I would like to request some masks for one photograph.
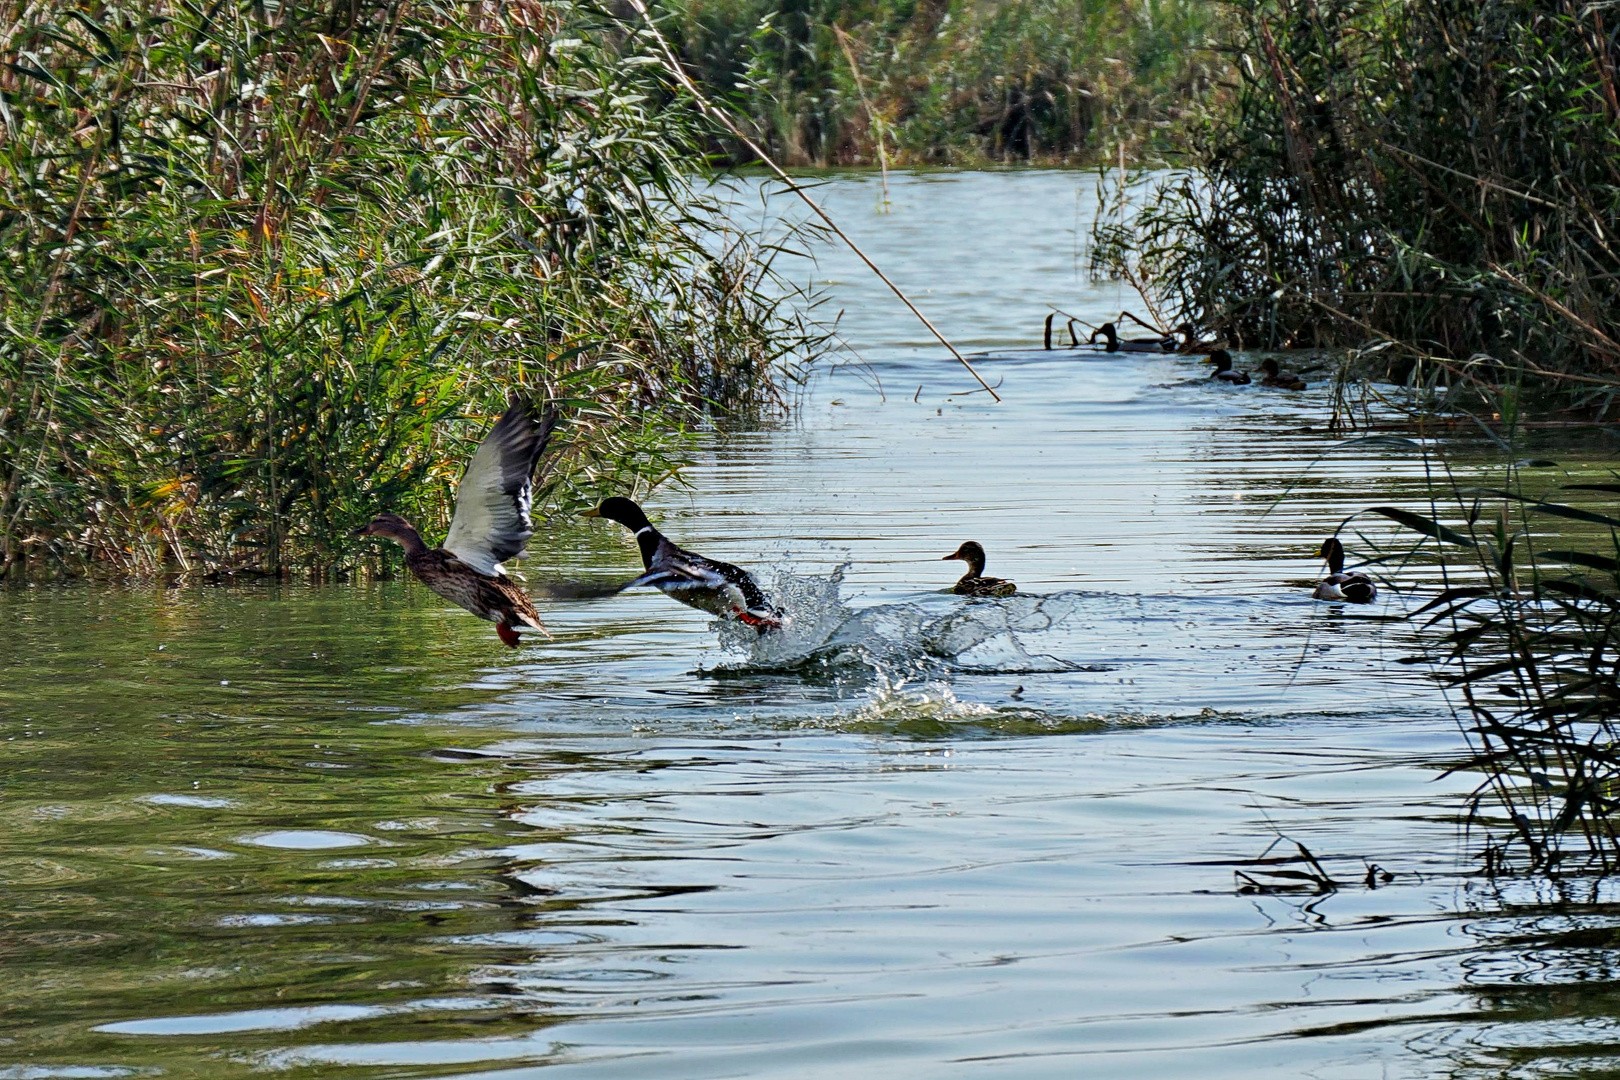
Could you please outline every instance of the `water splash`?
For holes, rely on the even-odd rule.
[[[1010,675],[1078,671],[1082,666],[1033,650],[1028,639],[1055,629],[1079,607],[1083,596],[1075,591],[1049,595],[1023,594],[1001,599],[968,599],[948,594],[854,610],[840,596],[844,566],[823,577],[779,571],[771,591],[774,602],[785,615],[782,630],[764,634],[730,620],[716,624],[722,646],[744,658],[716,669],[715,674],[865,670],[887,678],[905,680],[949,672]]]

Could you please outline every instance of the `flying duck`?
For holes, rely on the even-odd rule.
[[[1234,370],[1232,358],[1225,349],[1215,349],[1210,354],[1207,362],[1215,365],[1215,370],[1209,377],[1213,380],[1234,385],[1248,385],[1251,381],[1250,375],[1246,372]]]
[[[1175,352],[1178,346],[1174,336],[1163,336],[1151,339],[1120,339],[1114,322],[1106,322],[1091,333],[1087,344],[1096,344],[1098,336],[1102,335],[1106,340],[1105,351],[1110,353],[1121,352],[1158,353]]]
[[[631,531],[637,540],[646,572],[624,588],[650,584],[679,602],[722,618],[731,617],[762,632],[783,627],[782,613],[770,604],[761,588],[748,572],[732,564],[707,558],[679,547],[653,527],[640,506],[628,498],[611,497],[583,516],[613,520]]]
[[[1376,587],[1370,576],[1360,571],[1344,572],[1345,551],[1337,537],[1329,537],[1323,543],[1318,554],[1328,562],[1330,574],[1318,584],[1313,594],[1313,599],[1363,604],[1374,602],[1377,594]]]
[[[351,535],[385,537],[403,546],[407,568],[432,592],[493,623],[501,641],[515,649],[519,644],[518,627],[546,632],[526,591],[504,573],[501,561],[520,555],[533,530],[531,521],[532,473],[559,419],[554,407],[537,418],[528,405],[515,399],[473,455],[459,485],[453,519],[442,546],[430,549],[407,519],[392,513],[379,514]]]
[[[1280,369],[1277,360],[1273,358],[1268,358],[1261,363],[1261,369],[1266,374],[1262,382],[1262,386],[1298,391],[1307,390],[1307,383],[1295,373],[1284,369]]]
[[[1016,591],[1015,582],[983,575],[986,557],[981,545],[973,541],[966,541],[954,553],[942,557],[941,561],[960,560],[968,563],[968,572],[955,583],[951,591],[960,595],[982,597],[1005,597],[1014,595]]]

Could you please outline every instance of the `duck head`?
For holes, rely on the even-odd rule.
[[[1229,353],[1223,349],[1216,349],[1211,351],[1206,362],[1215,365],[1215,372],[1211,375],[1217,375],[1222,372],[1229,371],[1233,369],[1233,361]]]
[[[393,540],[409,551],[422,550],[425,546],[416,529],[403,517],[390,513],[376,515],[370,522],[350,533],[354,537],[378,536]]]
[[[954,553],[942,557],[941,561],[958,560],[966,562],[969,568],[969,576],[981,576],[985,565],[986,557],[985,552],[981,545],[973,541],[968,541],[961,544]]]
[[[1268,377],[1278,377],[1280,370],[1278,362],[1275,358],[1267,358],[1261,364],[1261,369]]]
[[[1328,561],[1330,573],[1335,574],[1342,573],[1345,557],[1343,546],[1336,536],[1331,536],[1324,540],[1319,551],[1318,556]]]
[[[1117,331],[1114,322],[1106,322],[1092,332],[1088,340],[1088,344],[1095,344],[1100,334],[1106,339],[1106,351],[1111,352],[1118,351],[1119,343]]]
[[[630,499],[621,497],[612,497],[605,500],[597,507],[584,513],[584,517],[600,517],[617,522],[634,533],[638,533],[651,525],[641,507]]]

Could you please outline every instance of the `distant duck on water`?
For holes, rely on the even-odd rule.
[[[652,526],[641,507],[628,498],[612,497],[584,515],[588,517],[600,517],[617,522],[634,533],[647,572],[625,587],[650,585],[682,603],[722,618],[733,618],[762,632],[783,627],[782,613],[771,605],[754,578],[740,567],[681,549]]]
[[[1006,597],[1016,594],[1016,584],[1008,580],[983,576],[986,559],[985,551],[976,541],[966,541],[954,553],[942,557],[942,561],[956,560],[965,561],[968,565],[968,572],[955,583],[951,591],[960,595],[982,597]]]
[[[1363,604],[1373,602],[1377,595],[1376,587],[1370,576],[1360,571],[1344,572],[1345,552],[1337,537],[1329,537],[1323,543],[1317,554],[1328,561],[1329,575],[1320,582],[1313,593],[1313,599]]]
[[[407,568],[432,592],[493,623],[502,642],[515,649],[519,644],[519,628],[544,631],[532,602],[524,589],[505,574],[501,562],[521,554],[533,531],[531,521],[532,473],[558,421],[556,410],[549,408],[538,418],[528,405],[514,400],[475,452],[460,482],[452,523],[441,547],[429,548],[406,518],[383,512],[354,532],[354,536],[381,536],[403,546]]]
[[[1179,347],[1174,335],[1165,335],[1150,339],[1135,338],[1131,339],[1120,339],[1115,322],[1106,322],[1092,332],[1088,340],[1088,344],[1096,344],[1100,334],[1105,340],[1105,351],[1110,353],[1121,352],[1155,353],[1162,354],[1176,351]]]
[[[1223,349],[1215,349],[1210,354],[1207,362],[1215,365],[1215,371],[1211,373],[1210,378],[1215,381],[1236,385],[1249,385],[1252,377],[1246,372],[1233,370],[1233,361],[1229,353]]]
[[[1296,391],[1307,390],[1307,383],[1298,375],[1285,369],[1281,369],[1276,359],[1268,358],[1261,363],[1261,369],[1265,374],[1261,384],[1266,387],[1278,388]]]

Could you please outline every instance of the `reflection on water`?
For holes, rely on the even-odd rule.
[[[824,374],[795,421],[709,435],[689,484],[649,500],[655,519],[683,544],[756,568],[795,616],[788,634],[759,638],[646,592],[545,611],[555,638],[509,653],[478,623],[412,584],[159,590],[36,587],[0,594],[0,885],[0,1076],[226,1076],[301,1069],[315,1076],[1193,1076],[1544,1075],[1613,1069],[1615,896],[1488,891],[1470,874],[1475,843],[1457,825],[1469,781],[1435,776],[1461,745],[1442,702],[1404,657],[1409,631],[1376,618],[1422,602],[1390,588],[1369,613],[1308,600],[1319,539],[1366,502],[1412,498],[1422,467],[1392,447],[1367,446],[1326,458],[1269,510],[1324,448],[1325,397],[1209,387],[1191,360],[1004,353],[985,362],[1007,404],[977,395],[842,255],[818,267],[871,369]],[[864,178],[823,187],[824,200],[967,346],[1029,346],[1051,298],[1099,320],[1127,298],[1075,282],[1073,217],[1085,220],[1090,178],[1068,172],[899,178],[891,216],[877,217]],[[622,531],[558,520],[536,537],[530,576],[620,575],[640,564]],[[1235,881],[1280,833],[1308,846],[1342,888],[1326,896],[1242,896]],[[972,538],[1021,594],[970,602],[945,592],[961,568],[939,559]]]

